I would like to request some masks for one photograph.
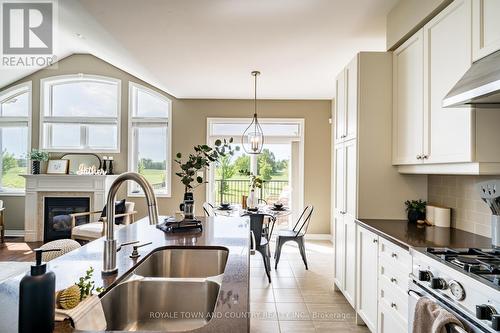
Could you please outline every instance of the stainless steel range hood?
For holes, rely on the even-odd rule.
[[[500,51],[496,52],[472,64],[470,68],[446,96],[443,101],[443,107],[452,107],[474,105],[481,107],[489,107],[500,108]]]

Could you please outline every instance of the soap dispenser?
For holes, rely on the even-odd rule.
[[[19,310],[18,333],[46,333],[53,332],[54,328],[55,308],[55,274],[50,271],[47,272],[46,264],[42,262],[42,253],[56,251],[60,251],[60,249],[43,249],[39,248],[34,250],[36,257],[36,264],[31,266],[31,270],[23,277],[20,283],[19,302]]]

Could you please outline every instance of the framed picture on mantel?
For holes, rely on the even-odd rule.
[[[47,174],[66,174],[68,173],[69,165],[69,160],[60,159],[58,160],[50,160],[48,161],[47,170]]]

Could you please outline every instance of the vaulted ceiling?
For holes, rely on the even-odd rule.
[[[358,51],[385,51],[385,17],[397,0],[161,0],[59,0],[58,56],[63,57],[72,53],[90,53],[138,77],[179,98],[251,98],[253,88],[251,71],[258,68],[262,73],[259,83],[259,96],[263,98],[298,99],[328,99],[334,96],[334,77]],[[0,87],[26,72],[10,71],[0,78]]]

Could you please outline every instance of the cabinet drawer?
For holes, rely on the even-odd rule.
[[[385,303],[381,303],[379,308],[378,325],[378,333],[401,333],[408,332],[408,325],[406,321],[400,317],[394,309],[389,306],[385,305]]]
[[[394,284],[384,277],[379,280],[379,292],[380,302],[393,309],[399,318],[405,322],[407,322],[408,316],[408,296],[406,292],[402,291],[398,288],[394,288]]]
[[[379,279],[385,279],[391,283],[393,287],[394,287],[403,293],[407,293],[409,278],[410,271],[406,270],[406,266],[399,267],[399,266],[394,264],[392,260],[384,256],[379,259]]]
[[[412,259],[408,251],[404,249],[381,237],[380,236],[379,247],[379,254],[380,258],[385,258],[389,260],[388,262],[399,266],[401,271],[406,271],[410,272],[412,268]]]

